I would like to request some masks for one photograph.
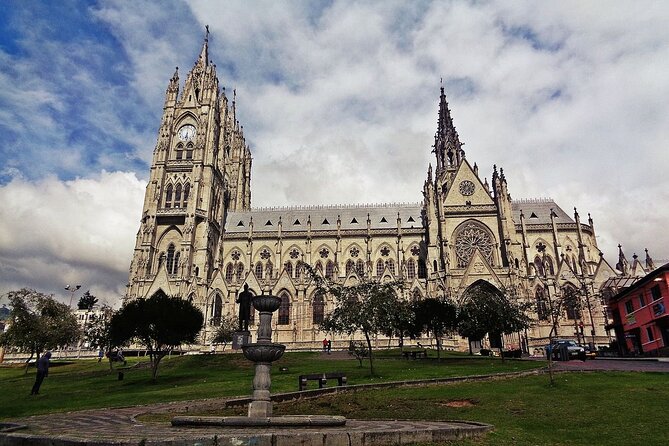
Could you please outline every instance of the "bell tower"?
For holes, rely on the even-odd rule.
[[[129,274],[129,282],[124,300],[147,296],[162,288],[167,294],[183,296],[204,307],[206,300],[206,291],[214,271],[218,268],[221,239],[226,213],[230,210],[245,210],[250,208],[250,182],[251,154],[236,116],[235,99],[229,104],[224,89],[220,89],[215,66],[209,59],[209,31],[207,27],[204,43],[194,66],[186,76],[182,92],[180,88],[178,68],[170,80],[166,92],[162,118],[154,151],[144,202],[141,221]]]

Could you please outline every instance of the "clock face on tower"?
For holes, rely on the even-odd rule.
[[[195,127],[192,125],[188,124],[181,127],[178,132],[179,139],[183,141],[190,140],[194,138],[196,131]]]
[[[475,190],[475,186],[473,182],[468,180],[465,180],[459,183],[459,190],[462,195],[468,196],[473,195],[473,194]]]

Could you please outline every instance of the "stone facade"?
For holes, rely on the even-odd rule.
[[[480,178],[478,166],[467,161],[441,87],[435,145],[436,167],[429,166],[420,203],[251,209],[251,155],[235,113],[236,105],[219,86],[215,66],[208,59],[208,42],[206,38],[202,50],[181,91],[177,72],[170,80],[130,271],[126,300],[150,295],[162,288],[167,294],[184,296],[202,309],[207,323],[201,340],[206,344],[223,316],[237,313],[235,298],[246,282],[257,295],[263,292],[279,296],[284,301],[273,323],[274,340],[293,348],[318,346],[325,335],[315,325],[332,307],[332,301],[315,301],[313,288],[297,265],[303,260],[333,279],[350,283],[363,276],[383,280],[403,278],[406,284],[405,298],[445,297],[459,301],[466,289],[482,279],[512,295],[536,303],[536,323],[529,331],[508,337],[506,343],[531,349],[546,344],[551,325],[547,316],[547,305],[567,292],[577,296],[584,305],[581,311],[564,310],[557,335],[605,345],[610,340],[604,328],[607,322],[601,303],[601,284],[618,274],[603,258],[597,246],[592,218],[584,224],[575,208],[572,217],[550,199],[511,199],[503,169],[493,168],[491,185]],[[450,348],[467,349],[467,342],[455,336],[446,342]],[[334,338],[334,346],[347,345],[348,338]]]

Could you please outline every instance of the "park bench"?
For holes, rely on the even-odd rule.
[[[299,390],[302,391],[306,389],[308,381],[318,381],[319,385],[319,389],[325,387],[328,379],[337,379],[338,383],[338,386],[345,386],[347,383],[347,378],[344,373],[338,372],[330,372],[332,373],[311,374],[303,375],[299,375],[298,382]]]
[[[421,358],[427,358],[427,350],[408,350],[402,352],[403,357],[408,360],[410,358],[416,360],[414,359]]]

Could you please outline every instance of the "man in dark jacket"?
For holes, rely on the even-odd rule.
[[[31,391],[31,395],[39,394],[39,389],[45,377],[48,376],[49,361],[51,356],[51,352],[46,352],[37,362],[37,371],[36,380]]]

